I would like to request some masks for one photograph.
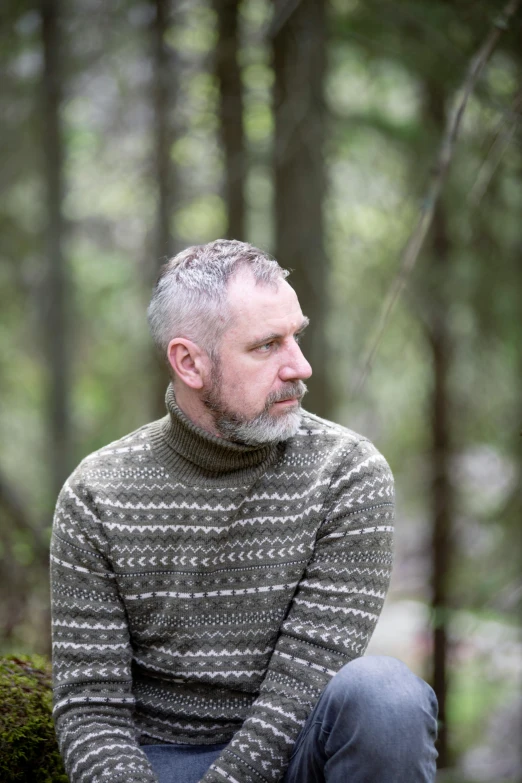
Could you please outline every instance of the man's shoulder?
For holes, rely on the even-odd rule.
[[[142,473],[150,467],[150,463],[154,461],[151,439],[152,430],[160,422],[150,422],[87,455],[70,476],[68,481],[74,483],[88,483],[94,479],[117,473],[123,477],[127,476],[131,480],[136,473]]]
[[[371,487],[371,494],[388,499],[393,497],[394,480],[392,471],[387,460],[369,438],[347,427],[303,410],[300,428],[293,440],[294,445],[287,457],[290,464],[307,468],[312,465],[315,471],[319,471],[329,480],[329,490],[335,494],[349,492],[353,482]]]
[[[322,464],[329,470],[341,469],[347,466],[363,463],[380,464],[388,471],[390,470],[388,463],[382,454],[369,438],[343,425],[320,417],[303,409],[300,427],[297,433],[291,440],[291,450],[298,454],[307,453],[313,460]]]
[[[345,426],[321,417],[303,409],[300,427],[298,433],[299,436],[307,436],[313,439],[324,440],[330,442],[336,442],[347,445],[355,445],[362,442],[371,443],[367,437]]]

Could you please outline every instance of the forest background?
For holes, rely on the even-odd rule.
[[[155,360],[144,314],[160,263],[183,247],[225,236],[248,240],[273,253],[287,269],[312,325],[304,350],[315,369],[305,407],[369,436],[390,461],[397,485],[396,563],[391,591],[369,652],[397,655],[435,686],[440,704],[440,782],[521,782],[521,665],[522,355],[522,87],[522,17],[516,0],[506,10],[493,0],[225,0],[78,0],[6,1],[0,12],[1,113],[0,294],[0,653],[49,652],[48,546],[54,501],[64,479],[87,453],[163,414],[167,378]],[[477,51],[493,35],[495,45],[466,106],[446,171],[438,152]],[[408,243],[419,220],[432,223],[418,255]]]

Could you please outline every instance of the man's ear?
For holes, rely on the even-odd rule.
[[[169,343],[167,351],[167,356],[169,363],[176,375],[184,384],[193,389],[201,389],[204,385],[206,373],[206,365],[208,358],[205,352],[195,343],[190,340],[183,338],[175,338]]]

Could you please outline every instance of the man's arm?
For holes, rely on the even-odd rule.
[[[89,492],[72,475],[62,490],[57,503],[51,545],[51,586],[53,633],[53,655],[54,719],[60,750],[71,783],[91,783],[108,780],[112,783],[158,783],[145,755],[138,746],[132,714],[134,706],[130,666],[132,657],[126,614],[117,590],[113,573],[108,563],[106,540]]]
[[[393,478],[387,463],[369,441],[361,440],[354,447],[348,464],[344,464],[333,478],[313,556],[297,589],[289,612],[284,622],[259,695],[242,727],[202,779],[201,783],[272,783],[281,779],[288,765],[298,734],[329,680],[347,662],[364,654],[380,613],[389,584],[394,510]]]

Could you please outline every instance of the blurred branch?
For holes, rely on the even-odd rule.
[[[500,589],[496,591],[494,595],[484,604],[483,608],[489,610],[511,613],[515,612],[519,612],[522,605],[522,580],[519,578],[510,582]]]
[[[508,29],[508,24],[519,8],[521,0],[509,0],[503,11],[496,19],[492,28],[483,44],[471,60],[464,80],[457,94],[454,109],[450,114],[438,153],[432,176],[421,205],[419,217],[402,254],[399,270],[389,289],[384,302],[377,327],[369,344],[370,346],[352,392],[357,394],[361,391],[371,368],[374,357],[394,307],[415,265],[432,222],[436,206],[449,169],[464,112],[471,94],[502,33]]]
[[[474,184],[469,193],[468,200],[473,207],[476,207],[482,199],[504,155],[507,150],[518,127],[520,120],[520,110],[522,107],[522,90],[519,90],[513,102],[512,113],[515,118],[510,127],[505,129],[502,120],[489,149],[488,153],[479,170]]]
[[[277,0],[274,4],[274,13],[265,33],[264,37],[268,40],[276,36],[300,4],[301,0]]]

